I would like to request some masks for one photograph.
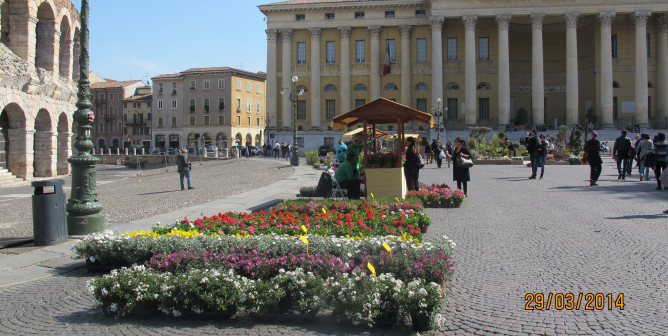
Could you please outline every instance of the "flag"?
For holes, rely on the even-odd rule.
[[[391,72],[390,53],[389,46],[390,45],[386,44],[386,50],[384,62],[382,70],[382,75],[385,75],[390,73]]]

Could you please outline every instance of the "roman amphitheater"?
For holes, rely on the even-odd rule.
[[[79,40],[80,20],[79,13],[70,0],[0,0],[1,39],[0,48],[0,172],[0,185],[9,179],[30,180],[34,177],[48,177],[70,173],[67,159],[71,154],[72,116],[76,109],[77,91],[76,81],[79,77]]]

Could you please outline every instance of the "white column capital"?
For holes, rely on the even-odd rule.
[[[309,30],[311,37],[311,39],[316,41],[320,41],[321,34],[322,30],[321,28],[310,28],[307,30]]]
[[[633,18],[635,22],[636,27],[645,27],[647,23],[647,19],[651,16],[651,10],[643,9],[641,10],[636,10],[634,13]]]
[[[412,27],[411,25],[402,25],[398,27],[402,38],[410,38]]]
[[[530,19],[532,23],[532,28],[535,29],[542,29],[543,25],[543,21],[545,16],[545,14],[541,13],[534,13],[530,15]]]
[[[438,17],[430,17],[430,22],[431,30],[434,31],[440,31],[443,29],[444,21],[444,17],[436,16]]]
[[[608,11],[604,12],[600,12],[599,15],[599,20],[601,24],[601,26],[611,26],[613,20],[616,14],[614,11]]]
[[[467,15],[469,16],[463,16],[462,18],[465,28],[466,31],[474,31],[477,20],[477,16],[473,16]]]
[[[370,32],[372,38],[377,39],[375,38],[379,38],[382,30],[382,27],[380,26],[369,26],[368,28]]]
[[[293,29],[290,28],[280,29],[281,38],[285,41],[291,42],[292,38]]]
[[[341,26],[336,28],[338,29],[338,30],[342,39],[346,39],[350,38],[351,31],[351,27],[349,26]]]
[[[569,13],[565,13],[564,16],[566,23],[566,27],[569,28],[577,28],[577,22],[579,14],[580,13],[575,12],[571,12]]]
[[[512,16],[508,14],[504,14],[500,15],[497,15],[495,18],[499,30],[509,30],[509,26]]]
[[[668,15],[662,15],[656,17],[655,22],[657,33],[668,33]]]
[[[267,35],[267,41],[270,42],[276,42],[278,31],[274,29],[267,29],[265,31]]]

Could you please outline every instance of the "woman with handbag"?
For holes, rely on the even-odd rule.
[[[459,162],[459,158],[470,159],[470,152],[467,150],[465,141],[460,138],[455,138],[454,148],[452,154],[446,153],[447,156],[452,159],[453,163],[453,180],[457,182],[457,188],[464,191],[464,194],[467,195],[467,182],[470,181],[470,174],[468,166],[464,166]]]
[[[407,184],[408,191],[415,190],[415,191],[419,190],[419,169],[423,167],[419,156],[415,138],[411,137],[407,137],[407,141],[409,145],[406,151],[406,161],[404,164],[404,172]]]

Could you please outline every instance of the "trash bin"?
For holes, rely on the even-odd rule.
[[[54,245],[66,242],[68,237],[65,196],[62,189],[65,180],[44,180],[42,181],[34,181],[30,184],[35,188],[32,198],[33,227],[34,245],[39,246]]]

